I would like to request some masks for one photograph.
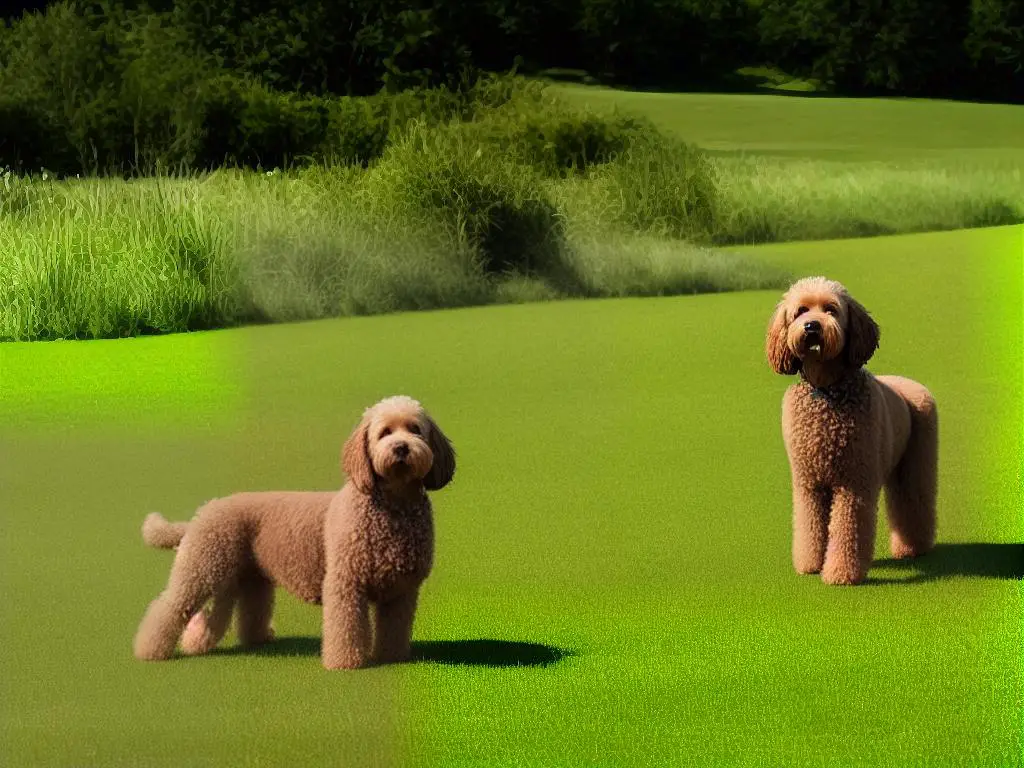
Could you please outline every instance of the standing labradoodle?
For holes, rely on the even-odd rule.
[[[766,335],[766,354],[777,374],[800,374],[801,380],[787,389],[783,402],[782,428],[791,468],[794,506],[792,563],[799,573],[821,573],[825,583],[850,585],[864,581],[873,558],[878,499],[884,485],[893,557],[913,557],[932,550],[936,534],[938,420],[935,399],[920,383],[896,376],[874,376],[863,368],[878,346],[879,328],[863,307],[839,283],[817,276],[796,282],[779,302]]]
[[[146,518],[142,534],[149,545],[167,548],[178,547],[167,587],[149,606],[133,642],[136,658],[151,660],[169,659],[179,640],[186,655],[210,651],[224,635],[236,603],[238,638],[245,647],[264,643],[274,637],[270,624],[275,586],[281,586],[305,601],[323,605],[322,661],[326,668],[353,668],[408,659],[418,589],[431,570],[433,555],[432,507],[426,493],[448,485],[455,471],[455,454],[445,435],[414,399],[393,396],[368,409],[343,449],[343,466],[349,480],[339,492],[283,492],[241,493],[206,503],[189,523],[170,523],[154,512]],[[376,622],[371,631],[369,604],[375,605]],[[212,610],[203,608],[212,598]]]

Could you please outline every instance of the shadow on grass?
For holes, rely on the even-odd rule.
[[[482,639],[454,641],[421,641],[413,643],[412,653],[414,661],[460,666],[513,667],[545,667],[556,663],[572,655],[571,651],[537,643]]]
[[[484,639],[441,641],[413,641],[412,646],[412,662],[441,664],[452,666],[466,666],[500,668],[513,667],[547,667],[573,655],[572,651],[538,643]],[[270,657],[289,656],[319,656],[321,651],[321,640],[317,637],[280,637],[267,644],[254,648],[243,648],[239,646],[216,649],[213,653],[217,655],[246,655]]]
[[[939,543],[932,552],[914,559],[887,559],[876,560],[873,567],[907,572],[908,576],[891,578],[875,578],[869,576],[868,583],[881,584],[899,584],[928,582],[956,577],[981,578],[1003,580],[1024,580],[1024,543]]]

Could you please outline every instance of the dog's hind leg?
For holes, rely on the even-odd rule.
[[[935,543],[937,523],[936,505],[937,493],[938,433],[938,416],[934,398],[921,387],[919,392],[903,393],[910,406],[911,418],[911,433],[903,456],[886,483],[885,491],[887,512],[890,529],[890,549],[895,558],[915,557],[931,550]]]
[[[178,640],[190,619],[212,597],[212,590],[207,583],[193,578],[188,569],[181,566],[179,557],[174,563],[167,588],[149,605],[141,621],[134,640],[134,655],[141,660],[164,660],[172,656]]]
[[[274,601],[274,584],[261,574],[252,574],[246,576],[240,583],[237,622],[237,630],[240,644],[249,647],[267,643],[275,637],[271,624]]]
[[[191,655],[198,655],[206,653],[213,649],[223,637],[229,625],[235,602],[235,590],[226,589],[214,597],[212,609],[207,613],[205,609],[194,614],[188,623],[181,637],[181,647],[184,654]]]
[[[389,663],[405,661],[409,658],[414,617],[418,595],[415,590],[386,603],[377,604],[373,659],[377,663]]]
[[[163,660],[171,657],[178,641],[189,622],[212,597],[225,595],[237,585],[238,565],[241,560],[241,540],[236,536],[225,535],[215,527],[209,525],[205,531],[202,527],[190,527],[179,547],[173,563],[166,588],[149,606],[139,626],[134,642],[134,653],[137,658],[145,660]],[[219,625],[221,620],[228,621],[230,616],[230,605],[215,608],[210,618]],[[202,526],[201,521],[189,526]]]

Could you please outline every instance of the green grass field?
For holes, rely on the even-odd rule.
[[[882,345],[870,369],[917,377],[935,392],[941,412],[940,548],[914,565],[886,563],[884,523],[869,585],[834,589],[790,570],[789,477],[779,429],[780,399],[788,381],[771,373],[763,359],[763,333],[778,293],[769,291],[668,298],[562,302],[335,320],[133,340],[0,345],[0,500],[0,576],[5,596],[0,632],[0,753],[10,766],[437,765],[1021,766],[1022,760],[1021,418],[1024,227],[749,248],[747,255],[795,274],[824,273],[845,282],[882,324]],[[437,564],[422,597],[415,633],[420,663],[348,673],[326,673],[318,663],[319,610],[282,597],[276,618],[280,641],[257,656],[226,650],[208,657],[144,665],[131,657],[131,638],[145,605],[164,584],[171,557],[142,547],[138,526],[149,509],[182,518],[207,498],[241,489],[330,488],[339,484],[338,449],[364,406],[397,391],[421,397],[457,445],[460,463],[454,484],[436,495]]]
[[[1024,111],[1019,106],[915,99],[869,99],[741,94],[684,94],[633,92],[587,86],[559,86],[557,90],[573,101],[601,109],[615,108],[645,114],[660,127],[721,155],[744,153],[830,161],[865,162],[884,161],[901,165],[939,159],[957,166],[970,164],[1024,167]]]

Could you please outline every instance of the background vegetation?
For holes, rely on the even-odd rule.
[[[857,236],[1013,223],[1024,220],[1023,163],[1000,154],[981,164],[846,165],[814,160],[715,152],[713,141],[750,119],[723,102],[673,101],[673,124],[659,119],[655,100],[620,111],[597,91],[548,86],[543,79],[494,74],[513,67],[527,73],[586,72],[591,79],[640,87],[731,88],[744,71],[852,93],[1019,96],[1021,16],[1018,3],[976,2],[944,16],[933,2],[902,2],[883,13],[870,3],[659,0],[392,2],[302,0],[283,13],[268,2],[157,0],[151,3],[63,0],[7,20],[0,38],[0,339],[88,338],[198,329],[237,324],[565,297],[655,295],[781,286],[786,274],[712,247],[783,240]],[[779,107],[757,130],[800,131],[794,108]],[[1021,121],[1002,111],[970,130],[1012,132]],[[922,112],[900,130],[909,143],[921,144]],[[880,113],[866,101],[851,121],[876,121]],[[710,142],[690,137],[714,124]]]
[[[841,93],[1024,99],[1024,4],[1019,0],[901,0],[883,5],[869,0],[710,0],[417,0],[300,0],[283,11],[267,0],[155,0],[151,3],[65,0],[10,20],[0,32],[0,161],[12,167],[68,173],[186,166],[208,168],[228,162],[269,167],[307,155],[367,163],[381,153],[388,126],[417,112],[416,99],[390,100],[377,95],[444,86],[457,91],[481,71],[581,70],[609,82],[637,86],[723,87],[745,66],[775,67]]]

